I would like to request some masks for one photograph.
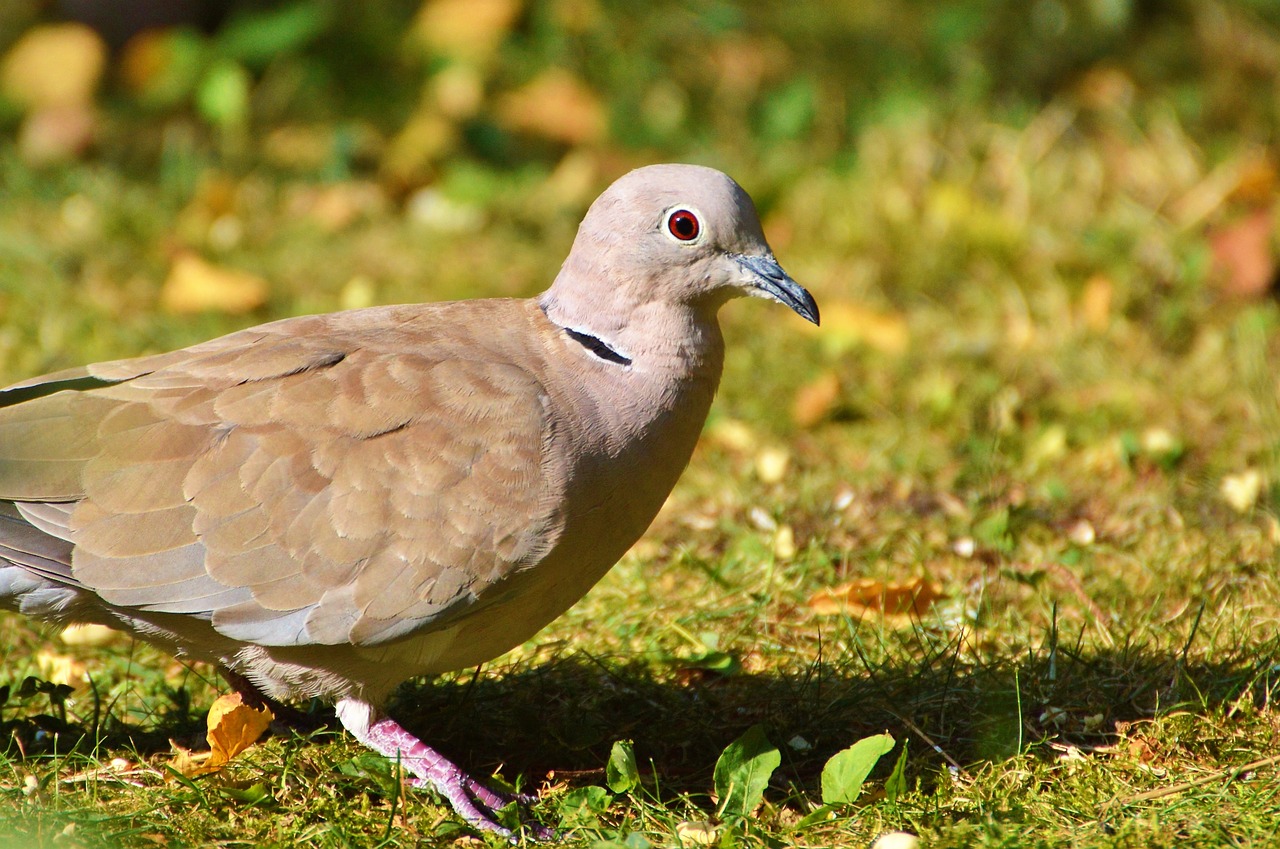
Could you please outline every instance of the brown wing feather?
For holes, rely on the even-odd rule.
[[[0,409],[0,501],[78,501],[68,519],[73,581],[93,590],[110,604],[210,616],[215,627],[229,637],[273,645],[386,641],[443,620],[482,599],[486,590],[554,543],[554,533],[530,534],[553,525],[541,462],[546,426],[544,390],[514,352],[498,352],[477,343],[467,326],[503,326],[522,319],[517,302],[473,302],[422,308],[390,308],[273,323],[171,354],[88,367],[88,375],[116,383],[78,392],[59,392]]]

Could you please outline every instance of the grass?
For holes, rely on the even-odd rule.
[[[1186,91],[1230,92],[1228,71],[1112,99],[1105,78],[1003,106],[998,86],[976,106],[922,94],[899,108],[861,113],[846,138],[815,118],[842,149],[810,160],[761,130],[745,144],[712,135],[702,156],[650,139],[656,153],[576,151],[592,175],[585,190],[569,193],[553,158],[505,171],[460,164],[443,183],[480,223],[452,232],[413,215],[413,203],[375,179],[318,184],[308,176],[239,162],[197,142],[177,158],[187,164],[160,177],[114,153],[56,169],[32,170],[0,139],[0,379],[173,347],[278,316],[380,302],[535,293],[554,276],[584,206],[616,160],[694,156],[728,167],[760,201],[770,239],[783,264],[816,294],[826,321],[818,332],[765,303],[732,303],[722,312],[731,351],[720,396],[694,460],[649,534],[584,600],[530,643],[482,668],[403,686],[392,709],[410,728],[470,769],[543,791],[534,813],[583,846],[692,846],[690,823],[706,823],[720,846],[865,846],[884,830],[912,830],[927,847],[1267,845],[1276,839],[1280,656],[1278,389],[1280,309],[1271,296],[1234,296],[1212,246],[1239,219],[1273,202],[1264,107],[1222,130],[1220,100],[1187,112]],[[0,709],[0,846],[373,846],[479,844],[431,795],[401,791],[392,768],[334,730],[272,736],[213,777],[181,782],[164,773],[171,741],[198,746],[219,680],[125,639],[94,649],[62,645],[56,633],[8,613],[0,617],[0,668],[12,687]],[[271,280],[269,303],[250,315],[177,317],[158,310],[158,290],[180,248]],[[722,749],[757,723],[783,755],[758,814],[735,829],[714,821],[713,768]],[[946,595],[915,621],[816,615],[807,603],[814,591],[855,578],[935,580]],[[801,823],[819,800],[822,764],[857,739],[888,730],[899,742],[858,802],[817,823]],[[572,792],[603,784],[611,744],[633,739],[643,784],[595,811]],[[70,662],[76,687],[61,711],[47,693],[18,694],[19,682]],[[1223,483],[1252,470],[1260,477],[1255,497],[1233,507]],[[907,791],[890,800],[882,788],[902,745],[907,745]],[[353,214],[338,222],[315,213],[323,192]]]

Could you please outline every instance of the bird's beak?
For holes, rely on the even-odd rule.
[[[771,254],[759,255],[733,255],[733,259],[747,272],[746,287],[751,294],[772,299],[790,308],[802,317],[816,325],[820,323],[819,309],[812,295],[787,274]]]

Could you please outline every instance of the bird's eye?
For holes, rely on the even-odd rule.
[[[697,238],[701,229],[699,220],[694,213],[686,209],[677,209],[670,214],[667,221],[667,226],[670,234],[680,241],[688,242]]]

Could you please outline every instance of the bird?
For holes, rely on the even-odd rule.
[[[413,785],[435,789],[472,828],[512,837],[495,815],[516,797],[485,786],[401,726],[384,711],[391,692],[407,679],[477,666],[528,640],[585,594],[648,528],[688,463],[718,387],[725,353],[717,312],[728,300],[745,295],[771,299],[818,325],[816,300],[775,260],[750,196],[726,173],[697,165],[667,164],[641,167],[618,178],[591,204],[553,283],[538,296],[381,306],[273,321],[172,352],[95,364],[18,382],[0,391],[0,608],[57,624],[96,623],[123,630],[182,659],[214,663],[234,688],[262,702],[325,699],[353,738],[401,764]]]

